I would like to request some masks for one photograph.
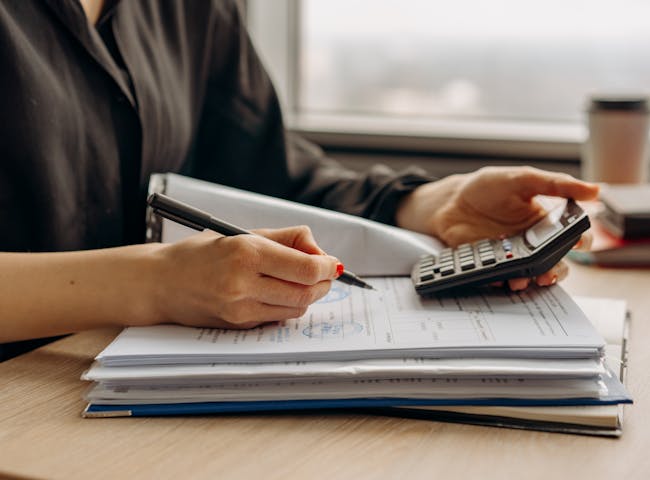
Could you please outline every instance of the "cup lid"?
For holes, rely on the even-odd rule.
[[[627,111],[648,112],[648,98],[643,96],[594,96],[590,98],[589,111],[601,111],[605,110],[610,111],[614,110],[623,111]]]

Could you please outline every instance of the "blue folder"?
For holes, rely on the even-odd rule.
[[[143,416],[198,415],[229,413],[295,411],[370,408],[410,406],[545,406],[607,405],[633,402],[630,398],[601,400],[592,398],[579,398],[556,400],[487,399],[471,400],[424,400],[385,398],[362,398],[360,399],[301,400],[285,401],[218,402],[179,403],[165,404],[124,404],[120,405],[88,404],[84,412],[84,417]]]
[[[633,402],[628,395],[609,395],[605,398],[538,399],[534,400],[494,398],[476,399],[433,399],[379,398],[267,401],[206,402],[188,403],[140,404],[127,404],[113,405],[89,403],[83,414],[84,417],[153,416],[222,414],[230,413],[323,410],[373,408],[407,406],[565,406],[588,405],[608,405]]]

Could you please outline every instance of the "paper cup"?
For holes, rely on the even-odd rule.
[[[647,99],[643,97],[630,98],[592,97],[588,111],[588,124],[589,136],[583,147],[582,164],[582,175],[585,180],[618,184],[644,183],[648,181],[649,160],[648,131],[650,124],[650,113]]]

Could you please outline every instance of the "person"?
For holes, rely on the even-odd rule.
[[[339,210],[433,235],[452,245],[483,238],[516,233],[540,219],[544,212],[533,200],[539,194],[591,200],[598,188],[566,175],[528,168],[486,168],[436,181],[417,168],[396,172],[379,165],[362,174],[346,170],[309,143],[285,131],[277,97],[247,33],[236,1],[143,0],[139,1],[83,0],[11,0],[0,3],[0,63],[2,67],[0,109],[5,117],[0,130],[0,287],[0,344],[40,338],[109,325],[149,325],[159,323],[241,328],[300,316],[310,304],[325,295],[340,269],[339,260],[324,253],[306,227],[256,231],[261,235],[224,237],[206,231],[174,244],[144,243],[145,192],[150,173],[169,171],[318,206]],[[566,266],[561,264],[533,280],[547,286],[566,276]],[[511,289],[525,288],[532,279],[510,280]]]

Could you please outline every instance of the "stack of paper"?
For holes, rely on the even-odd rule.
[[[559,287],[532,289],[519,293],[504,294],[503,290],[441,296],[424,300],[416,294],[409,278],[371,278],[376,292],[335,284],[329,294],[298,319],[245,331],[165,326],[126,329],[103,351],[83,378],[96,382],[86,395],[90,403],[85,416],[139,415],[352,407],[437,406],[504,406],[614,405],[631,401],[624,387],[604,363],[605,342],[573,300]]]
[[[377,409],[375,413],[402,417],[406,416],[423,419],[477,424],[482,425],[532,429],[555,432],[613,436],[620,436],[622,431],[623,405],[564,406],[551,406],[541,407],[519,406],[419,406]],[[581,297],[574,299],[607,342],[605,362],[611,372],[623,381],[627,365],[628,318],[625,301],[612,299]]]

